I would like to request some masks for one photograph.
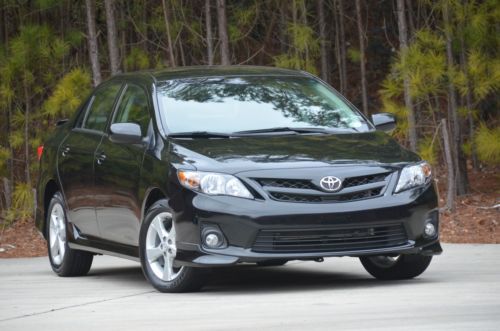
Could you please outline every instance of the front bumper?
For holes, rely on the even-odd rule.
[[[436,190],[432,184],[425,187],[406,191],[395,195],[389,193],[381,197],[344,203],[291,203],[268,200],[252,200],[222,196],[209,196],[184,190],[170,200],[170,204],[175,213],[177,240],[177,251],[176,264],[191,266],[222,266],[245,262],[256,262],[270,260],[310,260],[324,257],[405,254],[416,254],[433,255],[442,253],[438,235],[428,239],[424,234],[424,224],[431,219],[439,230]],[[297,232],[313,230],[317,233],[323,231],[339,231],[344,234],[345,229],[360,229],[362,235],[366,236],[378,228],[389,228],[401,225],[406,239],[394,245],[363,246],[358,244],[336,249],[307,250],[301,251],[300,247],[292,251],[263,251],[255,249],[256,239],[261,231],[273,231],[279,233],[283,231],[292,231]],[[220,249],[210,249],[203,246],[201,238],[201,227],[215,225],[221,230],[227,242],[227,247]]]

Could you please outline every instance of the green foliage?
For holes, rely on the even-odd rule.
[[[236,3],[232,9],[232,14],[228,23],[228,32],[230,42],[234,42],[244,39],[253,26],[258,17],[259,13],[259,9],[260,5],[258,1],[254,1],[247,5],[243,2],[239,3]]]
[[[500,84],[500,59],[496,58],[490,58],[484,53],[476,49],[469,52],[467,59],[467,64],[466,71],[457,74],[454,80],[461,94],[465,96],[469,91],[477,102],[478,101],[482,100],[491,94],[498,91]]]
[[[44,115],[51,118],[66,118],[70,116],[84,100],[90,92],[91,86],[91,78],[88,72],[79,68],[75,68],[68,73],[62,78],[58,82],[49,98],[45,102],[43,106]]]
[[[427,99],[446,90],[446,78],[447,70],[444,44],[444,40],[434,32],[424,29],[416,32],[414,41],[405,52],[399,51],[397,56],[394,60],[391,71],[382,84],[382,89],[378,92],[381,94],[384,104],[388,99],[397,100],[403,97],[403,78],[406,74],[408,78],[410,87],[410,94],[413,100],[418,101]]]
[[[483,123],[482,123],[476,133],[475,140],[476,145],[478,157],[484,163],[496,165],[500,164],[500,127],[489,128]]]
[[[129,71],[145,69],[150,67],[150,62],[148,54],[143,51],[142,49],[135,47],[133,47],[127,57],[126,57],[124,62],[126,70]]]
[[[24,132],[21,130],[17,130],[12,132],[9,138],[10,146],[11,144],[12,148],[17,149],[23,146],[24,142]]]
[[[7,148],[0,146],[0,176],[5,176],[7,173],[7,167],[8,161],[11,157],[11,154],[8,148]]]
[[[406,138],[408,130],[407,112],[408,112],[407,108],[403,105],[397,102],[393,101],[389,98],[383,98],[382,105],[382,112],[387,112],[393,114],[396,118],[397,124],[396,128],[393,132],[392,135],[399,140],[403,140]]]
[[[435,138],[431,136],[427,136],[425,137],[419,141],[418,152],[418,153],[422,158],[423,159],[427,161],[432,165],[437,165],[438,163],[438,156],[439,148],[438,150],[439,145],[435,143],[437,142]]]
[[[287,33],[291,41],[291,46],[289,52],[285,54],[281,54],[273,57],[274,65],[279,67],[304,70],[317,75],[317,68],[316,63],[319,53],[319,40],[316,38],[314,30],[309,26],[301,23],[289,23],[287,29]]]
[[[351,62],[356,63],[360,63],[361,59],[361,54],[358,48],[350,47],[349,48],[347,51],[347,56]]]
[[[439,35],[429,30],[424,29],[416,32],[415,37],[415,41],[411,44],[406,52],[400,52],[399,56],[399,60],[395,65],[395,69],[403,75],[405,74],[409,77],[411,96],[415,99],[424,98],[431,95],[440,93],[444,87],[444,81],[447,72],[444,41]]]
[[[315,65],[307,60],[300,57],[301,56],[296,56],[288,54],[282,54],[274,57],[274,65],[278,67],[302,70],[315,74],[317,74],[317,70]]]
[[[8,214],[7,219],[13,220],[26,219],[30,218],[33,214],[34,210],[34,198],[33,189],[26,183],[20,183],[16,184],[12,196],[12,207]]]

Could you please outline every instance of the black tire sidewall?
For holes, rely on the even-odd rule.
[[[47,247],[50,264],[54,272],[59,276],[63,277],[82,276],[88,273],[91,267],[93,259],[93,254],[89,252],[71,249],[69,245],[70,232],[68,226],[67,211],[63,196],[60,192],[56,192],[52,198],[49,204],[46,222]],[[62,207],[64,215],[64,220],[66,232],[65,253],[60,265],[56,265],[53,261],[50,251],[50,220],[52,209],[56,203],[60,204]]]
[[[361,262],[366,271],[376,278],[382,280],[401,280],[414,278],[422,274],[427,269],[431,262],[433,256],[428,256],[417,254],[413,254],[409,255],[401,255],[394,265],[386,267],[377,266],[369,257],[360,257]]]

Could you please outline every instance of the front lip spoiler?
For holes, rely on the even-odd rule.
[[[249,263],[275,259],[298,260],[312,260],[324,257],[340,257],[345,256],[356,257],[370,255],[397,254],[410,254],[437,255],[442,253],[442,249],[438,240],[419,247],[415,247],[415,241],[409,241],[405,244],[388,248],[350,251],[330,252],[294,253],[265,253],[255,252],[250,249],[232,246],[226,248],[221,250],[209,250],[196,245],[187,244],[186,246],[191,246],[189,250],[184,250],[178,246],[178,254],[176,260],[176,264],[180,265],[195,266],[223,266],[232,265],[242,262],[249,262]],[[197,250],[192,250],[195,246]]]

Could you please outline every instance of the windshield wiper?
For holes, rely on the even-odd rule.
[[[328,129],[311,127],[312,128],[278,127],[273,127],[275,128],[259,129],[253,130],[249,130],[233,132],[233,134],[240,135],[246,135],[271,133],[290,132],[293,134],[314,133],[319,133],[328,134],[332,132],[332,131]]]
[[[172,133],[168,135],[169,137],[176,138],[230,138],[233,136],[230,134],[217,132],[203,131],[189,131],[191,132],[186,132]]]

